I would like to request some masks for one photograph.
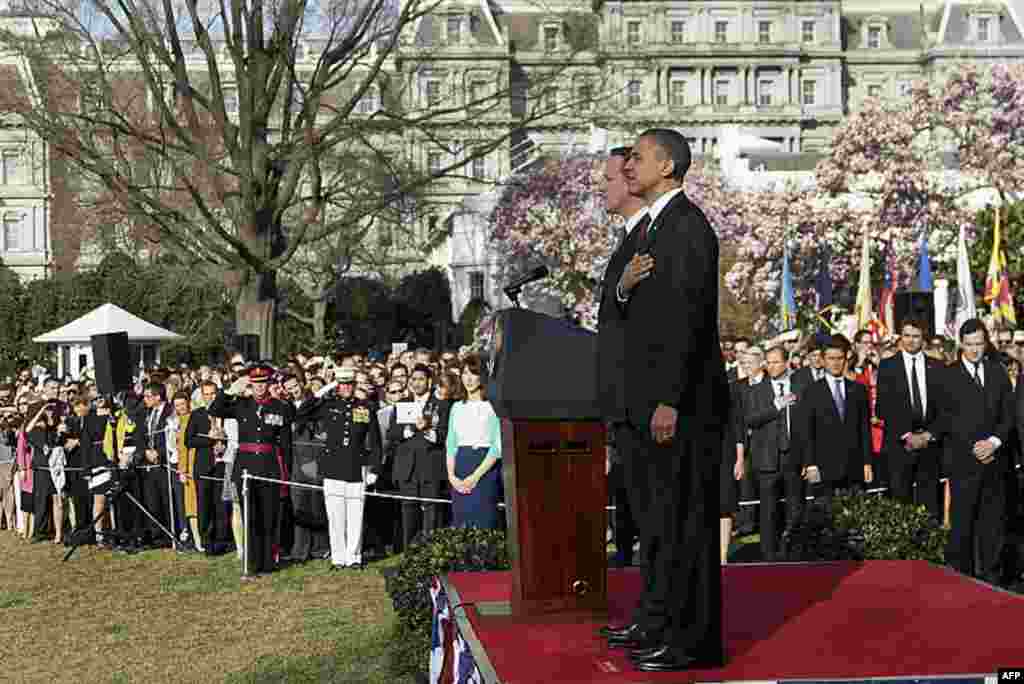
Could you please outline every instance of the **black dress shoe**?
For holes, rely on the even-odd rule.
[[[678,651],[668,646],[663,646],[655,650],[648,658],[638,661],[634,661],[634,666],[638,671],[647,672],[674,672],[703,666],[698,659],[683,652]]]
[[[663,643],[643,648],[636,648],[632,650],[629,655],[631,661],[635,663],[644,661],[660,653],[664,647]]]
[[[658,640],[651,634],[645,631],[637,625],[631,625],[629,629],[617,635],[608,637],[608,644],[610,648],[618,648],[641,649],[658,645]]]
[[[634,624],[630,624],[619,627],[614,627],[611,625],[602,626],[598,631],[599,635],[605,638],[609,638],[614,636],[619,637],[626,635],[626,634],[637,625]]]

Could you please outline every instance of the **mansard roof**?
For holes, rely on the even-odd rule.
[[[996,45],[1016,44],[1024,42],[1024,28],[1021,24],[1019,15],[1014,6],[1005,0],[985,0],[981,2],[974,1],[948,0],[942,8],[937,46],[946,47],[954,46],[987,47],[976,43],[971,43],[969,37],[971,35],[969,13],[990,11],[999,17],[999,28],[1001,40]]]

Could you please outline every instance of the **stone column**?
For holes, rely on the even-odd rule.
[[[743,104],[748,106],[751,104],[750,97],[750,78],[751,66],[745,66],[742,68],[743,76]]]

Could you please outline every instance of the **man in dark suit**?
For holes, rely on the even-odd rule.
[[[200,538],[194,542],[202,546],[208,555],[213,555],[229,541],[229,525],[221,498],[225,465],[222,459],[226,448],[226,441],[215,438],[214,425],[219,425],[218,420],[210,416],[207,408],[217,396],[217,386],[211,381],[202,381],[200,389],[203,406],[192,411],[186,430],[185,448],[197,450],[194,471],[197,502],[197,522]]]
[[[634,623],[610,634],[609,645],[630,647],[636,669],[649,672],[672,671],[724,663],[721,615],[721,578],[718,517],[724,422],[729,419],[730,399],[719,339],[718,310],[718,240],[702,211],[685,196],[682,186],[691,158],[687,140],[675,130],[651,129],[640,135],[625,168],[630,192],[645,199],[652,223],[639,233],[636,250],[615,290],[625,327],[626,471],[634,513],[639,521],[646,557],[644,585]]]
[[[443,448],[447,427],[433,424],[440,414],[440,402],[432,390],[432,373],[429,367],[418,363],[410,376],[411,402],[419,404],[421,413],[415,425],[393,422],[387,433],[387,441],[391,447],[392,477],[402,496],[438,499],[445,493],[443,487],[447,480]],[[420,530],[430,532],[441,525],[441,504],[402,501],[401,510],[403,550]]]
[[[750,463],[755,472],[760,502],[760,543],[763,560],[768,561],[774,560],[776,556],[778,507],[775,503],[780,484],[785,492],[787,513],[786,520],[787,527],[792,527],[799,518],[802,508],[803,488],[799,450],[801,418],[799,400],[810,384],[788,371],[785,350],[780,347],[773,347],[766,352],[768,381],[750,387],[747,394],[746,423],[751,431],[749,439]]]
[[[805,358],[809,361],[809,365],[806,365],[798,369],[793,372],[793,378],[806,386],[811,384],[825,377],[826,373],[822,359],[822,351],[817,341],[812,341],[808,343]]]
[[[143,394],[143,402],[145,406],[145,431],[140,433],[144,442],[142,446],[143,454],[142,466],[167,466],[167,423],[173,410],[172,405],[166,401],[166,390],[163,384],[152,382],[145,386]],[[143,506],[168,530],[174,531],[174,525],[171,519],[168,491],[168,474],[164,467],[140,469],[138,475],[141,490]],[[164,533],[155,522],[146,517],[142,523],[143,543],[164,546],[171,544]]]
[[[961,361],[946,369],[937,394],[938,416],[935,426],[939,438],[949,441],[951,457],[951,533],[946,552],[946,562],[961,572],[993,582],[998,581],[1004,532],[1004,474],[1009,450],[1002,448],[1008,439],[1014,411],[1011,384],[1004,369],[997,363],[984,358],[987,342],[987,330],[979,319],[969,319],[962,324],[960,331]]]
[[[646,226],[649,220],[642,198],[630,194],[623,171],[624,164],[631,151],[630,147],[617,147],[610,152],[605,171],[607,212],[624,218],[626,223],[602,279],[598,318],[599,327],[597,372],[599,399],[604,420],[608,426],[609,440],[611,451],[608,477],[609,493],[615,507],[613,528],[619,564],[631,565],[634,541],[637,534],[627,492],[623,462],[628,456],[624,449],[626,441],[618,439],[626,421],[625,392],[625,354],[624,321],[616,300],[615,290],[626,264],[634,252],[640,223]]]
[[[924,336],[927,327],[920,320],[909,318],[900,323],[900,353],[894,357],[882,360],[879,366],[876,412],[884,426],[883,451],[889,466],[890,480],[890,492],[893,498],[908,503],[914,503],[913,482],[917,482],[917,503],[924,506],[937,521],[943,520],[939,494],[939,474],[941,462],[941,448],[938,444],[934,429],[937,413],[934,399],[943,369],[940,364],[926,357],[923,352]]]
[[[850,348],[850,342],[843,335],[834,335],[824,349],[824,358],[827,374],[824,379],[810,386],[805,393],[801,412],[804,425],[800,448],[803,464],[802,475],[811,485],[810,491],[829,505],[834,494],[863,489],[863,484],[873,481],[870,435],[870,408],[867,390],[863,385],[845,378],[846,363]]]

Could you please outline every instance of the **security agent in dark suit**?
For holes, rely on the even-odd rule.
[[[617,298],[625,328],[625,341],[626,471],[630,497],[641,531],[646,558],[643,589],[633,624],[610,632],[609,645],[632,648],[632,660],[639,671],[660,672],[724,663],[721,615],[721,572],[719,556],[719,479],[724,422],[729,420],[730,398],[719,340],[718,301],[718,240],[703,212],[683,194],[682,181],[690,163],[690,149],[684,137],[674,130],[652,129],[640,135],[625,169],[631,193],[645,198],[652,222],[638,237],[637,248],[617,286]]]
[[[609,213],[623,217],[626,222],[602,279],[598,317],[599,328],[597,373],[599,398],[603,417],[608,427],[609,438],[610,462],[608,477],[610,497],[615,508],[613,529],[619,563],[625,565],[632,564],[633,546],[637,532],[627,493],[628,489],[623,462],[630,455],[622,448],[629,442],[620,440],[620,432],[626,428],[625,385],[625,322],[616,300],[616,287],[627,263],[635,252],[636,242],[641,231],[636,228],[648,225],[649,219],[642,199],[630,194],[622,169],[632,149],[627,146],[612,149],[605,168],[606,194],[606,206]]]
[[[805,393],[801,413],[804,424],[801,437],[802,475],[811,485],[809,492],[829,505],[834,494],[863,489],[863,484],[873,481],[870,435],[870,408],[867,390],[864,386],[845,377],[847,359],[850,349],[850,342],[843,335],[834,335],[824,349],[824,358],[827,374],[824,379],[811,385]]]
[[[1013,418],[1013,401],[1011,385],[1006,372],[999,364],[984,358],[988,333],[980,319],[969,319],[963,323],[959,332],[962,361],[946,369],[937,393],[938,417],[935,426],[939,438],[949,441],[951,456],[951,533],[946,552],[946,562],[961,572],[993,582],[998,580],[1004,535],[1004,489],[1008,450],[1002,448],[1008,439]]]
[[[775,503],[780,485],[784,488],[786,500],[786,527],[792,527],[801,516],[804,489],[801,475],[800,430],[802,423],[800,398],[809,386],[806,381],[787,370],[786,351],[781,347],[773,347],[766,352],[767,380],[750,387],[747,395],[746,422],[751,431],[749,439],[750,463],[755,472],[760,502],[760,543],[763,560],[774,560],[776,552],[778,507]]]
[[[143,393],[143,402],[145,406],[144,432],[137,432],[143,441],[140,450],[143,455],[142,466],[167,466],[167,423],[173,411],[173,407],[166,399],[166,391],[164,385],[157,383],[151,383],[145,386]],[[167,471],[162,467],[141,469],[138,474],[143,504],[148,511],[168,529],[176,532],[170,513]],[[169,545],[169,541],[155,523],[147,517],[143,523],[143,543],[161,546]]]
[[[914,503],[913,482],[917,482],[917,503],[924,506],[936,520],[941,521],[942,511],[939,493],[939,476],[942,452],[933,426],[937,418],[935,398],[943,369],[940,363],[925,356],[923,350],[925,324],[913,317],[900,322],[900,351],[896,356],[881,361],[878,370],[877,415],[884,425],[883,452],[889,465],[891,497],[906,503]]]

